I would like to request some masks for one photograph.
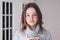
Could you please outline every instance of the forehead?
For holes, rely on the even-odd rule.
[[[27,9],[26,12],[27,13],[36,13],[36,10],[32,7],[31,7]]]

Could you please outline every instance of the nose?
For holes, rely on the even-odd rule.
[[[34,19],[33,14],[30,18],[30,20],[34,21],[33,20],[33,17]]]

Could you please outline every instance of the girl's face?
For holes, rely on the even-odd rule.
[[[29,24],[31,26],[35,26],[38,20],[38,17],[36,11],[33,7],[31,7],[27,9],[26,12],[26,20],[27,24]]]

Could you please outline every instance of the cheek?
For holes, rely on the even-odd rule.
[[[30,20],[27,16],[26,19],[26,21],[29,21]]]
[[[33,19],[37,22],[38,21],[38,17],[36,17]]]

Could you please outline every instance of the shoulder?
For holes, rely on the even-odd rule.
[[[51,36],[51,32],[47,31],[48,30],[43,30],[43,34],[45,34],[49,35],[50,34]]]
[[[13,40],[19,40],[23,37],[21,36],[24,35],[24,33],[20,31],[16,31],[14,37],[13,35]]]
[[[43,35],[45,35],[47,40],[52,40],[51,34],[52,33],[46,30],[44,30],[43,33]]]
[[[41,34],[49,36],[51,36],[51,32],[47,31],[48,30],[43,30],[43,32]]]
[[[21,32],[17,31],[14,33],[13,40],[19,40],[20,33]]]

